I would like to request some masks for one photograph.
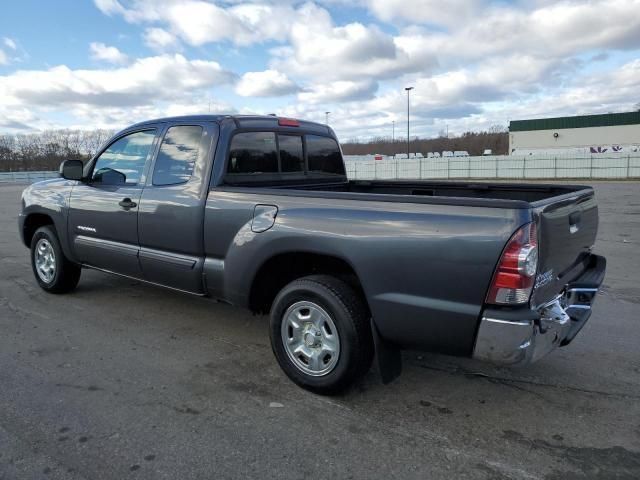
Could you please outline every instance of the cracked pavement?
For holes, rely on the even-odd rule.
[[[72,295],[52,296],[41,291],[32,277],[27,250],[19,241],[16,220],[22,186],[0,185],[0,479],[117,479],[302,478],[635,479],[640,478],[640,260],[640,182],[594,183],[595,187],[600,207],[600,229],[595,251],[608,257],[608,272],[592,318],[573,343],[532,366],[519,369],[497,368],[470,360],[416,352],[404,352],[404,374],[391,385],[383,386],[373,371],[349,393],[335,398],[319,397],[295,387],[279,369],[269,347],[267,319],[236,308],[96,272],[84,271],[78,290]]]

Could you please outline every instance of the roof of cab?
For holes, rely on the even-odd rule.
[[[134,128],[150,124],[172,122],[219,122],[227,118],[232,119],[241,125],[245,123],[255,124],[265,120],[271,123],[275,120],[286,117],[280,117],[273,115],[220,115],[205,114],[201,115],[191,115],[167,117],[148,120],[131,125],[126,129]],[[297,119],[301,126],[326,127],[328,126],[320,123]]]

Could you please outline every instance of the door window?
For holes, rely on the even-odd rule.
[[[190,178],[193,172],[194,166],[198,158],[200,143],[203,131],[202,126],[175,126],[168,129],[161,146],[155,164],[153,176],[153,185],[173,185],[187,182]]]
[[[95,163],[91,179],[92,183],[107,185],[134,185],[139,182],[156,133],[155,129],[137,132],[125,136],[112,143],[98,158]]]

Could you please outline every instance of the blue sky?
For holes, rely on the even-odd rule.
[[[433,0],[332,0],[327,2],[263,1],[252,2],[196,0],[59,0],[55,2],[25,0],[5,3],[0,20],[0,132],[23,132],[53,128],[117,128],[154,116],[195,113],[273,113],[324,122],[324,111],[331,111],[330,122],[342,139],[388,136],[395,121],[397,136],[403,135],[406,118],[406,85],[412,85],[412,135],[433,136],[448,127],[451,134],[487,129],[494,125],[507,126],[510,119],[632,110],[640,98],[640,0],[549,1]]]

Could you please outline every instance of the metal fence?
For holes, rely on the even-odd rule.
[[[24,171],[20,172],[16,171],[17,172],[0,172],[0,183],[25,183],[27,184],[42,180],[59,177],[59,173],[55,171]]]
[[[618,155],[576,156],[497,156],[395,159],[387,156],[381,160],[372,160],[370,156],[346,156],[345,160],[348,177],[352,179],[557,179],[567,178],[588,179],[620,179],[640,177],[640,154],[616,154]]]
[[[565,178],[584,179],[615,179],[640,178],[640,154],[613,154],[605,156],[601,155],[586,156],[501,156],[393,159],[385,156],[382,160],[372,160],[372,156],[345,156],[346,173],[350,179],[561,179]],[[31,172],[0,172],[0,183],[30,183],[59,176],[57,171],[33,171]]]

